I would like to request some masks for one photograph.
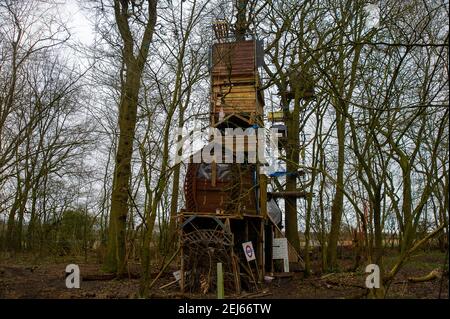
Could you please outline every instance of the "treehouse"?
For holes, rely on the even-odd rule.
[[[243,288],[247,291],[258,290],[266,272],[274,272],[273,249],[274,238],[284,237],[280,229],[282,225],[282,214],[274,195],[268,202],[267,193],[267,176],[260,173],[262,164],[252,160],[258,154],[250,140],[255,134],[245,128],[263,128],[264,100],[258,69],[263,64],[263,51],[261,42],[252,37],[248,38],[235,30],[235,37],[231,36],[228,24],[224,20],[213,25],[217,40],[210,49],[210,74],[211,78],[210,101],[210,126],[218,129],[223,134],[225,128],[239,128],[241,133],[234,135],[231,146],[226,143],[219,143],[219,149],[213,141],[191,157],[193,161],[188,164],[184,186],[185,208],[180,211],[177,217],[180,245],[180,286],[182,291],[201,292],[205,293],[214,289],[216,263],[222,263],[224,276],[225,290],[234,290],[238,295]],[[244,147],[245,152],[237,153],[237,142],[240,135],[239,145]],[[301,258],[297,254],[293,257],[295,262]],[[289,248],[289,261],[291,261],[291,248]]]
[[[261,42],[254,39],[245,41],[233,42],[215,43],[212,47],[210,61],[211,89],[211,105],[210,110],[212,126],[220,127],[228,123],[237,127],[247,127],[256,124],[262,127],[263,121],[263,115],[264,99],[258,71],[258,67],[262,65],[263,61],[263,50]]]

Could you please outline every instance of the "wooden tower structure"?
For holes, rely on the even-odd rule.
[[[264,279],[264,274],[272,265],[272,242],[274,225],[269,218],[267,210],[267,179],[265,175],[260,175],[259,163],[249,163],[246,158],[243,163],[189,163],[184,187],[186,206],[178,215],[179,235],[181,254],[181,290],[206,292],[215,288],[215,266],[217,262],[223,262],[226,290],[240,293],[242,289],[249,291],[256,289]],[[262,44],[253,36],[238,37],[230,36],[227,23],[220,21],[214,24],[216,39],[210,49],[210,126],[219,129],[222,133],[227,128],[254,128],[263,127],[264,101],[258,70],[263,58]],[[242,244],[252,242],[255,258],[248,262]],[[233,157],[236,150],[233,146]]]
[[[222,157],[220,161],[189,163],[184,186],[186,207],[178,213],[179,240],[181,255],[181,274],[180,285],[182,291],[208,292],[214,290],[216,276],[215,271],[217,262],[223,263],[225,290],[239,294],[243,290],[258,290],[266,272],[274,272],[274,264],[272,259],[274,238],[283,236],[281,232],[282,212],[274,202],[275,194],[269,193],[269,202],[267,188],[268,178],[261,169],[261,164],[250,161],[248,151],[244,157],[244,161],[236,161],[236,139],[231,144],[233,149],[226,149],[230,144],[222,143],[222,156],[226,153],[233,155],[233,162],[228,162]],[[216,38],[210,49],[209,67],[210,71],[210,126],[216,128],[225,136],[225,131],[230,128],[239,128],[243,131],[249,128],[264,128],[264,99],[258,67],[262,66],[264,53],[262,43],[253,35],[246,35],[239,29],[230,32],[228,24],[223,21],[217,21],[213,26]],[[249,143],[249,138],[243,137],[246,150]],[[302,260],[295,252],[294,261]],[[254,251],[247,251],[249,242]]]

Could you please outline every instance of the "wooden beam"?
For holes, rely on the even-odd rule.
[[[264,174],[260,174],[260,183],[259,187],[260,193],[260,215],[264,218],[266,218],[267,214],[267,176]]]
[[[211,183],[212,187],[216,187],[217,171],[217,165],[215,161],[213,161],[211,167]]]
[[[286,191],[272,192],[268,192],[268,195],[274,198],[297,197],[298,198],[305,198],[312,195],[311,194],[311,193],[305,191],[301,191],[297,190],[295,191]]]

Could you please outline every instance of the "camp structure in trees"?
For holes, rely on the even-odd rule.
[[[250,140],[243,138],[245,146],[244,161],[236,161],[236,140],[232,141],[233,149],[227,149],[228,143],[219,144],[222,158],[214,157],[217,162],[189,161],[184,187],[186,206],[178,213],[179,236],[181,256],[181,276],[180,283],[182,291],[201,292],[206,293],[215,289],[216,263],[221,262],[223,266],[225,287],[226,291],[239,293],[243,290],[250,291],[258,290],[266,272],[275,272],[272,256],[272,243],[274,237],[283,237],[280,227],[282,220],[282,213],[273,197],[268,201],[267,187],[268,177],[264,174],[260,174],[262,163],[249,161],[248,145]],[[223,21],[214,25],[215,33],[217,38],[210,50],[211,97],[210,108],[210,125],[220,131],[223,138],[226,128],[255,128],[264,127],[263,116],[264,101],[258,71],[263,59],[262,43],[253,35],[247,35],[241,39],[229,35],[228,28]],[[249,242],[253,246],[254,258],[246,255],[242,245]],[[302,263],[301,258],[294,252],[290,261]],[[225,154],[234,154],[232,163],[225,161]],[[216,150],[212,140],[208,146],[212,151]],[[191,156],[200,158],[202,150]]]

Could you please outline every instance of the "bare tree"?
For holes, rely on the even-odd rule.
[[[104,268],[120,275],[124,273],[126,261],[125,257],[126,225],[128,214],[129,184],[131,173],[131,158],[133,150],[137,113],[137,108],[142,76],[149,53],[150,45],[156,25],[156,0],[149,0],[137,7],[134,2],[114,0],[113,5],[115,22],[121,38],[122,58],[123,67],[121,77],[121,94],[119,104],[119,139],[116,156],[112,191],[107,254],[107,258]]]

